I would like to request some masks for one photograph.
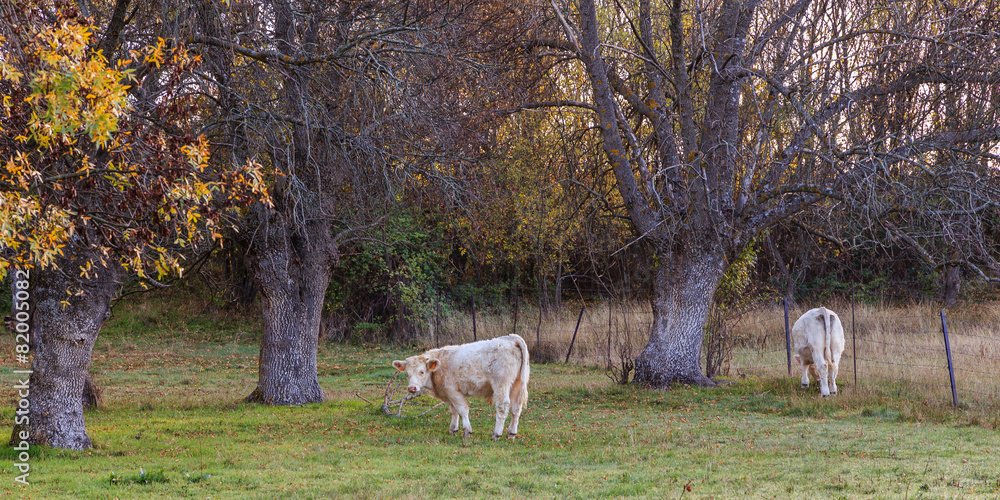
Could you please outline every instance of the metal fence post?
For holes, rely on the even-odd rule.
[[[791,376],[791,358],[789,320],[789,314],[788,310],[787,297],[783,299],[784,317],[785,330],[786,344],[786,354],[788,375]]]
[[[585,306],[582,306],[574,331],[568,350],[565,360],[565,363],[568,363],[575,341],[582,318],[582,316],[585,310]]]
[[[952,393],[953,405],[958,407],[958,403],[954,371],[946,321],[946,315],[943,309],[941,313],[942,328],[947,357],[951,389]]]
[[[852,329],[852,353],[853,363],[854,385],[855,389],[858,385],[857,376],[857,362],[856,333],[855,305],[854,288],[854,282],[852,282],[851,299]]]

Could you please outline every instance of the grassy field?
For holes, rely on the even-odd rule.
[[[95,350],[93,377],[104,389],[104,406],[86,413],[88,431],[97,447],[85,452],[32,449],[30,487],[14,484],[13,449],[0,446],[0,495],[4,498],[418,498],[439,497],[864,498],[1000,498],[1000,415],[957,409],[933,400],[860,391],[845,380],[840,396],[822,400],[815,389],[801,391],[796,377],[743,372],[717,389],[679,388],[667,393],[613,385],[600,369],[580,363],[533,365],[530,402],[517,440],[490,441],[492,414],[483,401],[473,401],[473,436],[468,442],[447,434],[448,414],[442,406],[419,418],[386,417],[379,405],[393,370],[388,363],[418,350],[377,346],[322,346],[318,371],[327,402],[295,408],[272,408],[241,403],[256,383],[257,326],[206,307],[168,300],[118,306]],[[0,400],[0,420],[12,425],[14,399],[12,365],[4,364]],[[405,410],[411,416],[434,404],[430,399]],[[4,337],[0,352],[13,352],[12,338]]]

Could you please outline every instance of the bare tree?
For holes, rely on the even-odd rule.
[[[300,404],[323,400],[316,371],[316,355],[324,295],[343,243],[377,224],[416,170],[424,179],[451,176],[464,164],[458,159],[484,142],[473,110],[485,99],[476,84],[504,61],[490,58],[516,30],[501,32],[513,17],[506,6],[474,1],[436,2],[423,1],[323,2],[304,0],[260,0],[219,5],[204,2],[200,30],[188,42],[203,48],[213,69],[205,75],[205,93],[216,97],[219,143],[229,144],[234,161],[243,156],[255,156],[273,171],[272,207],[258,204],[251,208],[247,223],[249,266],[261,295],[263,327],[258,386],[247,399],[268,404]]]
[[[941,2],[873,0],[673,0],[662,3],[582,0],[552,5],[565,33],[567,47],[585,69],[592,93],[591,107],[631,225],[655,265],[652,299],[654,323],[650,340],[636,361],[635,381],[655,388],[678,383],[714,385],[702,372],[700,357],[705,325],[716,289],[730,261],[762,232],[807,210],[843,204],[854,223],[876,238],[888,235],[925,249],[925,238],[910,231],[922,227],[953,234],[952,245],[961,248],[961,265],[990,280],[997,276],[997,247],[984,240],[976,222],[997,200],[996,158],[991,151],[1000,139],[996,87],[1000,83],[997,21],[999,6],[989,1],[969,1],[958,7]],[[966,217],[968,231],[948,232],[958,216]]]
[[[200,6],[199,29],[190,35],[189,43],[203,48],[210,68],[204,75],[205,94],[218,95],[212,115],[217,124],[216,141],[227,146],[233,162],[249,156],[260,159],[272,172],[272,206],[256,204],[250,208],[245,226],[248,268],[260,293],[264,334],[261,343],[258,386],[246,399],[260,403],[291,405],[322,401],[316,368],[319,327],[326,289],[344,239],[377,219],[373,212],[387,190],[388,160],[380,142],[390,136],[380,133],[381,120],[390,120],[395,70],[400,68],[386,55],[411,45],[405,35],[420,28],[406,19],[404,2],[335,3],[283,0],[266,0],[221,6],[209,1]]]

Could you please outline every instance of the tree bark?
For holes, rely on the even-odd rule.
[[[263,331],[259,357],[259,379],[257,388],[247,397],[248,401],[272,405],[295,405],[323,401],[323,394],[318,382],[316,363],[318,340],[324,298],[329,282],[335,250],[328,223],[317,221],[307,222],[301,225],[298,232],[276,212],[271,211],[268,220],[259,227],[264,236],[257,241],[250,260],[261,296]]]
[[[769,233],[766,237],[766,241],[772,254],[776,264],[781,274],[785,281],[785,300],[790,308],[796,308],[797,304],[794,299],[795,280],[791,273],[790,269],[793,264],[793,259],[790,259],[786,267],[784,260]]]
[[[649,341],[636,360],[634,382],[651,388],[668,389],[670,384],[678,383],[712,387],[717,384],[703,374],[701,362],[702,343],[704,335],[703,328],[711,311],[715,291],[724,272],[724,259],[716,252],[702,252],[695,257],[677,254],[654,268],[652,305],[653,321]]]
[[[27,418],[23,421],[17,420],[11,438],[11,446],[21,442],[21,431],[27,431],[30,444],[70,449],[86,449],[94,446],[85,429],[83,395],[94,345],[101,327],[110,310],[110,302],[118,290],[121,271],[117,266],[108,267],[93,263],[89,278],[80,276],[81,265],[89,258],[96,262],[97,256],[84,253],[79,257],[63,259],[56,268],[42,271],[38,270],[31,290],[36,306],[33,310],[32,333],[37,343],[33,359],[27,395],[28,407]],[[69,292],[83,291],[79,296]]]
[[[961,269],[959,266],[949,265],[946,267],[946,271],[944,287],[944,306],[950,308],[957,304],[960,291],[961,281]]]

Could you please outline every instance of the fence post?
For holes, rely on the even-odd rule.
[[[958,403],[956,387],[953,364],[947,327],[945,310],[941,310],[941,315],[942,327],[947,357],[949,374],[953,401],[953,405],[957,407]]]
[[[852,355],[853,361],[854,383],[854,387],[856,388],[858,384],[857,379],[857,360],[856,337],[855,305],[854,287],[855,285],[852,280],[851,299],[852,329]]]
[[[540,328],[542,321],[542,300],[541,295],[539,295],[538,308],[538,322],[536,328],[536,344],[535,342],[536,349],[540,348]]]
[[[515,283],[514,294],[514,329],[513,333],[517,334],[517,329],[519,306],[519,299],[518,288]]]
[[[608,315],[609,319],[608,324],[608,366],[611,367],[612,351],[612,299],[609,293],[608,304]]]
[[[565,360],[565,363],[568,363],[575,341],[582,317],[585,310],[585,306],[582,306],[574,331]]]
[[[474,341],[477,341],[477,331],[476,310],[476,306],[475,295],[473,291],[472,296],[472,309],[473,331]]]
[[[789,314],[788,310],[787,297],[783,299],[784,317],[785,330],[786,344],[786,354],[788,375],[791,376],[790,332],[789,327]]]
[[[441,318],[441,290],[437,288],[437,298],[435,320],[435,341],[436,347],[440,347],[440,340]]]

